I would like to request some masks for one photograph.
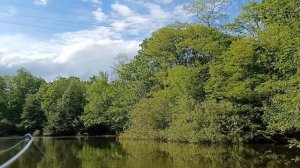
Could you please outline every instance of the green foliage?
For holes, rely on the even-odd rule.
[[[300,147],[300,141],[299,141],[295,139],[291,140],[289,142],[289,148],[295,148],[299,149]],[[296,156],[294,160],[297,162],[299,162],[300,160],[300,156]]]
[[[291,148],[300,148],[300,142],[298,140],[294,139],[289,142],[290,143],[289,146]]]
[[[6,89],[7,85],[6,87],[5,79],[0,76],[0,96],[1,94],[0,99],[0,119],[3,119],[4,115],[5,111],[6,113],[7,107],[7,94]]]
[[[300,19],[299,1],[297,0],[265,0],[261,2],[250,2],[249,4],[242,8],[242,12],[240,16],[236,18],[234,23],[228,24],[226,27],[230,30],[238,34],[249,34],[253,36],[256,36],[258,30],[264,29],[266,27],[270,25],[287,26],[295,30],[294,33],[299,34],[299,23],[300,25],[299,17]]]
[[[170,110],[172,114],[172,120],[169,127],[165,132],[165,136],[167,140],[171,141],[190,142],[198,142],[200,138],[200,127],[199,122],[201,119],[200,106],[191,98],[189,98],[184,96],[178,99],[176,103],[176,104],[171,107]]]
[[[84,95],[86,91],[85,86],[79,79],[72,77],[68,78],[60,78],[48,85],[43,96],[42,106],[42,110],[45,111],[47,121],[46,125],[44,129],[44,135],[63,135],[74,134],[82,128],[82,124],[79,119],[83,112],[84,111],[85,99]]]
[[[17,132],[21,132],[23,130],[17,129],[17,124],[21,123],[21,117],[26,99],[28,95],[37,93],[40,86],[45,83],[43,79],[35,77],[29,72],[22,68],[17,71],[17,74],[14,76],[8,76],[0,79],[0,91],[1,95],[0,102],[0,119],[2,123],[3,129],[0,126],[0,129],[7,133],[12,134]],[[10,127],[8,128],[5,127]]]
[[[35,95],[28,95],[26,99],[21,117],[22,122],[18,125],[20,127],[25,129],[27,133],[28,132],[33,132],[36,130],[42,130],[44,126],[46,119],[44,112],[41,108],[41,102],[40,98],[38,94],[33,94]]]
[[[299,26],[300,11],[299,10],[299,1],[297,0],[266,0],[261,3],[256,3],[258,4],[254,5],[253,9],[256,13],[259,16],[263,16],[265,17],[260,17],[260,21],[264,24],[273,24],[293,26]]]
[[[226,35],[215,29],[197,25],[192,26],[188,26],[182,29],[175,29],[171,27],[162,28],[158,31],[153,33],[152,38],[144,40],[142,44],[142,48],[139,55],[143,55],[146,59],[145,61],[149,62],[154,66],[156,70],[165,70],[168,68],[173,67],[177,65],[196,65],[200,63],[207,63],[215,59],[219,55],[226,50],[226,48],[230,45],[233,38],[227,35]]]
[[[279,132],[283,134],[288,133],[296,133],[300,131],[300,78],[299,73],[293,77],[289,80],[281,83],[284,83],[279,87],[281,91],[281,93],[276,94],[272,96],[270,102],[266,102],[264,107],[265,109],[264,119],[268,124],[268,128],[273,132]]]
[[[109,108],[108,112],[110,115],[111,124],[111,128],[116,131],[124,131],[128,126],[129,122],[129,118],[130,112],[131,112],[133,107],[141,98],[145,96],[147,87],[140,81],[136,81],[132,83],[127,83],[123,81],[118,81],[120,82],[114,82],[112,85],[112,90],[113,96],[111,105]]]
[[[23,106],[25,103],[26,98],[27,94],[33,94],[37,92],[38,92],[39,88],[44,82],[45,81],[40,78],[39,78],[32,76],[30,72],[29,72],[24,69],[19,69],[16,75],[17,76],[9,77],[7,81],[8,93],[8,112],[5,117],[13,123],[15,124],[20,123],[20,118],[23,110]]]
[[[225,99],[241,103],[246,103],[260,101],[259,98],[254,89],[256,84],[262,82],[266,79],[265,75],[259,72],[263,70],[258,63],[257,56],[255,49],[255,41],[252,39],[243,38],[238,40],[233,43],[227,52],[223,55],[223,59],[212,64],[210,68],[210,78],[206,85],[206,92],[210,93],[211,97],[218,99],[218,100]]]
[[[196,67],[198,68],[192,67],[180,66],[176,66],[176,67],[168,69],[167,73],[167,77],[164,82],[166,86],[166,88],[170,89],[174,95],[181,96],[185,96],[183,95],[190,96],[197,100],[204,99],[205,95],[204,88],[204,84],[208,78],[207,69],[208,68],[204,66]]]
[[[12,123],[6,119],[1,119],[0,122],[0,136],[6,136],[12,134],[16,132],[16,126]]]
[[[147,137],[153,133],[163,139],[192,142],[199,141],[224,142],[233,142],[238,143],[252,141],[258,139],[267,139],[277,134],[294,135],[299,131],[299,71],[300,63],[299,52],[299,30],[294,26],[299,24],[299,2],[293,1],[265,1],[258,3],[251,3],[243,8],[243,12],[234,24],[239,27],[240,33],[250,33],[254,36],[246,36],[234,39],[207,27],[195,26],[189,26],[179,29],[166,28],[154,33],[152,37],[144,42],[141,52],[151,59],[158,66],[157,71],[153,73],[154,78],[159,84],[159,90],[163,90],[179,101],[168,101],[165,111],[172,114],[170,125],[161,131],[151,128],[149,132],[142,130],[141,136]],[[146,122],[155,123],[155,116],[160,112],[147,110],[146,116],[143,112],[135,113],[140,118],[130,117],[131,123],[135,123],[135,120]],[[128,130],[141,130],[142,124],[137,125],[132,124]],[[189,5],[190,9],[199,10],[201,6]],[[142,101],[142,104],[150,103],[146,100],[158,99],[154,97]],[[151,105],[149,105],[142,108],[149,109]],[[193,103],[196,99],[201,102]],[[138,111],[142,111],[141,107]]]
[[[234,105],[233,103],[226,101],[222,101],[218,102],[214,101],[206,101],[201,104],[202,112],[200,121],[200,125],[201,129],[200,132],[201,136],[201,140],[207,141],[220,142],[230,142],[239,143],[246,142],[252,139],[256,136],[254,131],[258,131],[260,126],[256,123],[257,117],[259,120],[259,117],[253,108],[249,106],[245,105]]]
[[[108,78],[106,74],[100,74],[100,75],[96,77],[92,84],[89,85],[87,89],[86,97],[88,102],[85,107],[84,114],[81,118],[86,126],[99,125],[104,125],[109,126],[110,122],[110,120],[108,110],[112,103],[112,100],[113,96],[111,91],[111,87],[108,82]]]
[[[143,99],[135,105],[131,113],[130,118],[130,127],[122,137],[129,137],[145,139],[163,139],[162,134],[161,136],[162,131],[166,129],[169,125],[171,120],[171,114],[169,110],[170,106],[170,101],[172,101],[171,95],[166,91],[162,91],[155,94],[154,98]]]
[[[5,82],[6,82],[4,78],[0,76],[0,136],[4,135],[13,130],[14,129],[14,125],[8,121],[7,120],[5,117],[5,116],[7,112],[8,105],[7,102],[7,87]]]

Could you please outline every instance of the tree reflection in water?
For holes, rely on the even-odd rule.
[[[292,159],[296,156],[296,151],[290,150],[287,146],[271,145],[252,145],[245,146],[223,145],[207,145],[189,144],[167,143],[148,141],[133,141],[123,140],[117,141],[113,139],[103,138],[75,139],[63,139],[45,138],[43,139],[37,139],[35,143],[44,151],[45,156],[41,153],[37,147],[33,146],[16,162],[10,167],[15,168],[35,168],[100,168],[160,168],[188,168],[193,167],[202,168],[230,168],[234,167],[239,168],[254,167],[277,168],[290,167],[288,168],[300,167],[300,164],[295,163]],[[7,154],[0,154],[0,163],[2,163],[18,151],[14,151]],[[0,150],[8,147],[13,143],[10,141],[1,141]]]

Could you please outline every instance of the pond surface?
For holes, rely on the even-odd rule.
[[[296,156],[297,151],[290,150],[286,146],[272,145],[233,146],[231,145],[204,145],[188,144],[166,143],[150,141],[139,141],[117,140],[113,138],[90,138],[86,139],[66,138],[44,138],[42,139],[35,139],[35,144],[30,147],[28,151],[11,166],[13,168],[102,168],[257,168],[287,168],[300,167],[300,163],[296,163],[293,160]],[[25,144],[23,144],[14,150],[6,153],[0,153],[0,164],[4,162],[19,151]],[[19,140],[0,140],[0,151],[16,144]]]

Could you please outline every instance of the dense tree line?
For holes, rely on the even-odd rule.
[[[93,77],[88,81],[80,81],[77,77],[59,78],[52,82],[47,83],[42,79],[33,76],[24,69],[20,69],[15,76],[0,76],[0,134],[2,135],[36,131],[48,135],[72,135],[85,132],[94,133],[122,133],[121,138],[148,139],[153,139],[188,142],[231,142],[238,143],[258,141],[275,141],[286,138],[299,138],[300,128],[300,6],[299,0],[264,0],[260,2],[253,2],[244,7],[240,16],[232,23],[218,28],[213,27],[211,19],[208,26],[202,25],[174,24],[161,29],[153,33],[151,37],[142,42],[141,49],[133,60],[127,62],[121,60],[115,69],[118,78],[110,81],[107,74],[103,73]]]

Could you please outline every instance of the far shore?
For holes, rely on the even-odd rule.
[[[116,135],[99,135],[85,136],[81,135],[83,136],[73,135],[75,136],[34,136],[34,138],[42,139],[43,138],[57,138],[55,139],[64,138],[83,138],[87,137],[92,138],[115,138],[118,136]],[[14,135],[10,136],[0,137],[0,140],[8,140],[21,139],[25,136]]]

